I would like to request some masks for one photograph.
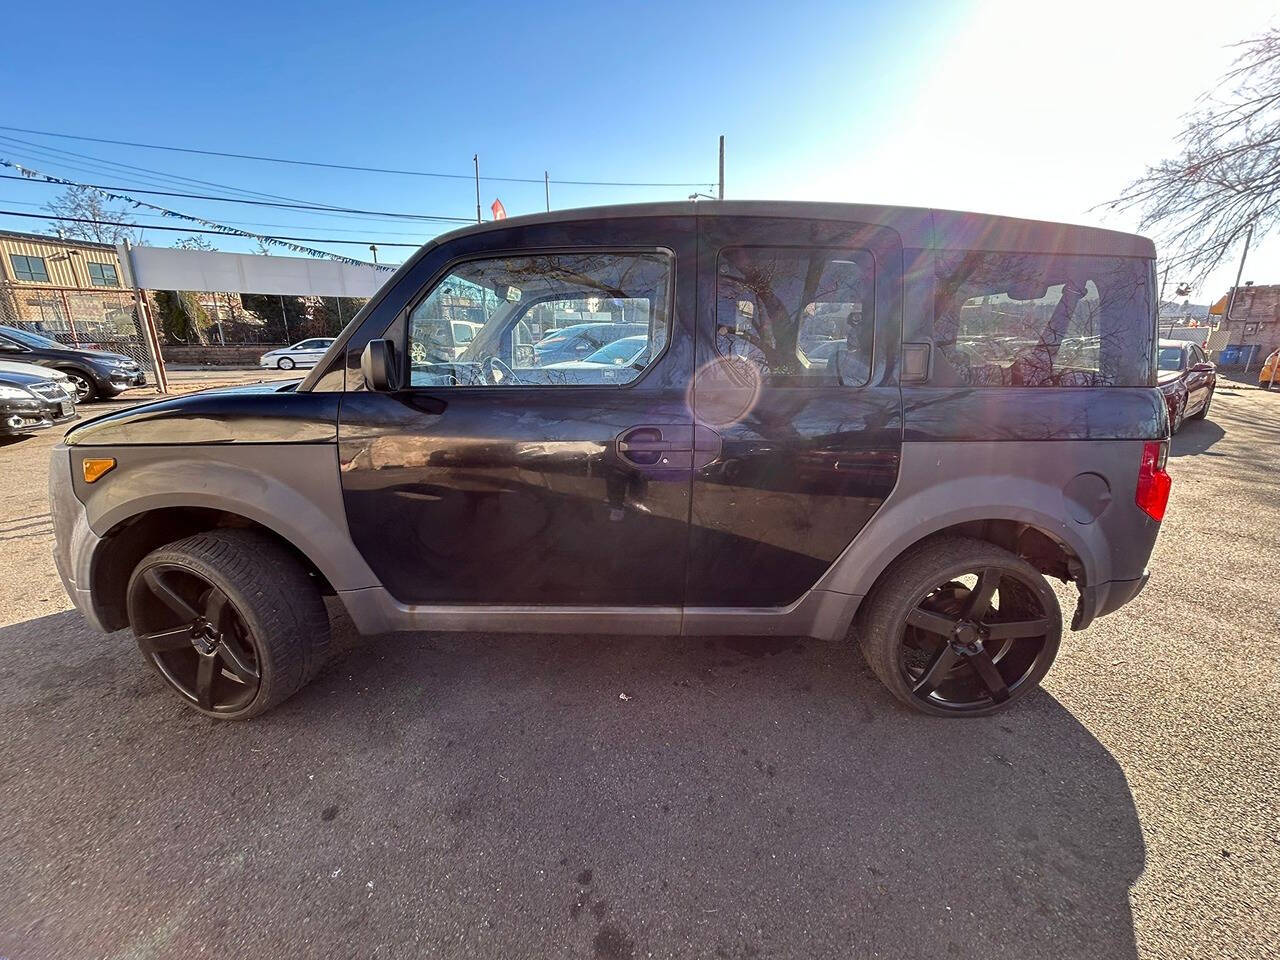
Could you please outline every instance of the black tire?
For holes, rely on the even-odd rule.
[[[77,403],[88,403],[100,398],[101,392],[91,376],[75,368],[57,368],[71,378],[77,392]]]
[[[279,359],[277,365],[280,370],[292,370],[295,366],[295,361],[291,358],[285,357]]]
[[[1171,436],[1177,433],[1181,428],[1185,419],[1186,401],[1184,400],[1179,406],[1171,424]]]
[[[1203,420],[1209,412],[1213,397],[1213,390],[1210,390],[1203,406],[1198,412],[1187,419],[1196,420]]]
[[[222,719],[249,719],[284,701],[311,680],[323,664],[329,648],[330,630],[327,613],[315,582],[292,554],[270,535],[248,530],[217,530],[192,536],[152,551],[137,565],[128,584],[128,614],[144,657],[186,705],[206,715]]]
[[[937,537],[912,547],[881,576],[860,612],[857,627],[863,653],[871,669],[897,699],[920,712],[936,716],[984,716],[1008,708],[1036,688],[1056,658],[1062,631],[1061,611],[1055,594],[1038,570],[1014,554],[991,543],[964,537]],[[942,614],[946,603],[956,602],[962,609],[981,585],[981,575],[971,589],[958,579],[977,571],[999,571],[992,589],[1000,604],[972,620],[957,616],[955,623],[972,623],[982,643],[953,633],[957,639],[945,642],[940,635],[907,622],[909,618],[951,618]],[[1006,627],[1008,632],[1025,625],[1035,632],[1024,632],[1017,638],[988,636],[984,631]],[[922,690],[935,666],[939,668],[934,686]],[[999,675],[994,684],[985,670],[992,665]],[[922,665],[920,674],[913,673],[912,659]]]

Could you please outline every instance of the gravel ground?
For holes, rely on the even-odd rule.
[[[339,653],[312,685],[275,712],[248,724],[219,725],[181,709],[143,665],[127,634],[95,636],[69,608],[52,566],[45,469],[53,434],[0,445],[1,534],[9,573],[0,584],[0,958],[177,956],[733,958],[996,957],[1273,957],[1280,938],[1280,723],[1277,660],[1280,500],[1274,480],[1280,437],[1280,397],[1222,382],[1209,421],[1189,423],[1173,444],[1174,493],[1145,592],[1125,609],[1068,638],[1044,691],[1005,715],[968,722],[927,720],[899,709],[850,646],[786,640],[421,635],[360,640],[335,610]]]

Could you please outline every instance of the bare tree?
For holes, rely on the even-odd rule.
[[[174,242],[174,247],[179,249],[205,251],[213,251],[217,249],[214,245],[203,236],[196,235],[192,235],[187,237],[181,238]]]
[[[1182,152],[1151,167],[1109,205],[1116,210],[1141,210],[1140,229],[1152,231],[1166,250],[1169,265],[1195,271],[1199,280],[1224,260],[1252,225],[1259,239],[1280,223],[1280,29],[1274,29],[1236,45],[1241,52],[1215,90],[1200,97],[1177,140]],[[1216,90],[1229,90],[1223,98],[1216,95]]]
[[[74,218],[66,220],[51,220],[51,228],[68,236],[93,242],[113,244],[127,239],[136,243],[137,236],[126,210],[109,208],[99,192],[89,187],[76,185],[68,187],[64,194],[46,204],[44,208],[57,217]],[[119,226],[115,223],[127,223],[131,226]]]

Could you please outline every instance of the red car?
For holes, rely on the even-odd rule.
[[[1159,343],[1158,362],[1158,384],[1167,402],[1172,432],[1177,433],[1185,419],[1202,419],[1208,413],[1216,384],[1216,368],[1197,344],[1182,341],[1161,339]]]

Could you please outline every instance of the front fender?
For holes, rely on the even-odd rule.
[[[355,549],[348,530],[339,479],[336,446],[324,444],[272,445],[237,444],[181,447],[117,447],[112,449],[118,466],[94,486],[77,482],[77,493],[85,505],[88,525],[97,537],[106,537],[123,522],[150,511],[178,507],[201,507],[226,511],[246,518],[276,533],[306,556],[337,591],[377,586],[379,581]],[[72,448],[71,459],[103,455],[103,448]],[[80,477],[79,463],[72,463],[72,477]]]

